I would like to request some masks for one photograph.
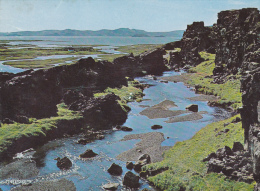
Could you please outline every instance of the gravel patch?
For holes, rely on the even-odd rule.
[[[189,98],[186,98],[193,101],[218,101],[219,100],[216,96],[212,95],[201,95],[193,97]]]
[[[53,181],[47,181],[34,183],[30,185],[26,186],[19,186],[11,189],[11,191],[76,191],[76,188],[73,182],[65,179],[64,178],[59,180]]]
[[[183,116],[178,116],[168,119],[170,120],[164,121],[167,123],[184,122],[187,121],[193,121],[198,120],[203,118],[202,114],[207,114],[207,112],[206,111],[202,111],[200,112],[196,112]]]
[[[157,132],[148,132],[150,133],[138,134],[127,135],[120,141],[126,141],[134,139],[141,139],[141,141],[136,144],[134,148],[124,152],[120,154],[116,157],[118,160],[125,161],[137,161],[140,155],[145,154],[149,154],[151,158],[151,162],[158,162],[163,160],[162,153],[171,148],[170,146],[161,146],[161,143],[165,140],[164,137],[163,133]]]
[[[15,179],[25,179],[32,178],[37,176],[39,172],[38,168],[36,166],[36,162],[30,159],[23,159],[16,161],[6,165],[0,169],[0,180],[12,178]]]
[[[186,113],[189,113],[189,111],[183,110],[168,110],[173,107],[177,107],[177,105],[172,101],[166,100],[158,104],[151,107],[147,108],[141,112],[140,113],[141,115],[145,115],[146,116],[150,119],[161,118],[166,118],[170,117],[175,116]]]

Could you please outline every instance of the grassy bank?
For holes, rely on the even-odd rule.
[[[30,118],[30,124],[15,123],[11,124],[0,124],[2,125],[0,129],[0,153],[6,150],[15,141],[22,137],[30,137],[34,136],[43,135],[45,136],[47,132],[53,130],[51,129],[57,128],[57,123],[62,120],[68,120],[66,121],[83,118],[82,117],[78,112],[75,112],[68,109],[64,103],[57,105],[58,111],[58,116],[54,117],[47,118],[41,119]]]
[[[144,167],[144,170],[153,169],[158,169],[168,167],[169,170],[155,176],[148,178],[154,185],[162,190],[195,190],[212,191],[235,190],[239,191],[252,190],[254,185],[241,182],[233,181],[227,179],[222,174],[212,173],[207,174],[207,170],[206,163],[202,161],[208,154],[226,146],[232,147],[234,141],[243,142],[243,130],[241,126],[241,122],[235,124],[231,122],[228,126],[224,127],[224,124],[232,121],[236,116],[231,118],[223,121],[213,123],[200,130],[196,135],[189,140],[176,143],[175,146],[164,154],[164,160],[161,162],[148,165]],[[231,130],[228,133],[216,136],[218,132],[227,128]]]
[[[223,121],[213,123],[208,125],[195,134],[191,139],[182,142],[178,142],[168,151],[164,155],[164,160],[161,162],[148,165],[142,168],[144,171],[149,170],[154,170],[166,167],[170,169],[155,176],[152,176],[148,178],[154,185],[162,190],[195,190],[212,191],[235,190],[239,191],[243,190],[253,190],[254,185],[230,180],[223,175],[215,173],[211,173],[207,174],[207,162],[202,162],[202,160],[212,152],[216,152],[216,150],[225,146],[233,147],[233,142],[237,141],[242,143],[244,142],[243,131],[241,122],[237,123],[229,123],[238,116],[235,116],[231,118]],[[181,76],[181,81],[191,85],[199,87],[199,91],[205,94],[209,94],[219,96],[218,104],[230,105],[235,109],[241,106],[240,79],[240,75],[234,76],[232,75],[228,76],[229,80],[222,84],[216,84],[212,83],[213,79],[208,77],[213,74],[215,55],[203,52],[199,54],[206,60],[197,66],[190,69],[189,72]],[[228,133],[216,136],[217,133],[227,128],[230,129]],[[230,124],[228,126],[224,126],[225,122]]]
[[[120,99],[119,103],[125,111],[129,111],[131,109],[127,105],[128,102],[131,102],[135,100],[139,102],[140,100],[141,102],[142,98],[144,95],[141,89],[136,87],[138,86],[142,86],[138,81],[134,80],[135,81],[129,81],[128,83],[128,87],[124,86],[121,88],[108,88],[102,93],[97,93],[93,95],[96,97],[98,97],[103,96],[110,93],[114,93],[115,95],[119,96],[121,100]]]
[[[200,87],[198,90],[203,93],[206,94],[218,96],[220,97],[220,99],[217,103],[221,105],[230,105],[232,108],[237,109],[242,106],[242,95],[240,91],[240,75],[229,75],[226,82],[222,84],[218,84],[212,83],[213,79],[211,78],[205,78],[205,76],[208,76],[213,75],[213,70],[215,66],[214,59],[215,61],[215,56],[216,55],[203,52],[200,53],[200,56],[206,60],[197,66],[189,70],[189,72],[195,72],[194,74],[190,74],[191,78],[186,82],[194,87],[196,85]]]
[[[5,62],[2,64],[7,65],[9,65],[13,67],[26,69],[43,68],[48,68],[53,67],[53,65],[62,63],[66,64],[67,61],[71,61],[70,65],[71,64],[78,60],[80,58],[76,57],[70,57],[66,58],[56,59],[36,60],[32,60],[14,61]]]
[[[107,54],[91,47],[82,47],[54,48],[49,49],[43,48],[37,48],[39,47],[33,48],[25,48],[19,49],[3,48],[4,47],[0,48],[0,61],[11,60],[30,59],[35,58],[39,56],[62,55],[84,55],[103,54]]]

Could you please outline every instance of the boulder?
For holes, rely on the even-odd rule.
[[[121,166],[117,165],[118,164],[113,163],[109,168],[107,171],[112,175],[118,176],[122,174],[123,171]]]
[[[217,157],[221,159],[227,156],[232,155],[233,155],[233,153],[230,147],[226,146],[225,147],[217,150],[216,153]]]
[[[88,148],[85,152],[79,155],[81,159],[82,158],[91,158],[97,156],[95,155],[99,155],[96,153],[92,151],[94,150],[89,149]]]
[[[60,158],[61,157],[59,157],[54,160],[57,160],[57,167],[61,169],[62,170],[67,170],[71,168],[72,167],[72,163],[69,158],[65,157],[61,159]]]
[[[129,127],[126,126],[122,126],[120,129],[123,131],[132,131],[133,129]]]
[[[152,128],[150,129],[154,129],[153,130],[164,128],[160,125],[154,125],[150,127]]]
[[[138,188],[139,186],[139,176],[136,175],[130,171],[128,171],[125,175],[123,179],[123,185],[124,185],[131,188]]]
[[[186,109],[190,111],[197,112],[198,112],[198,105],[196,104],[191,104],[187,106],[186,105]]]
[[[233,145],[232,151],[235,152],[239,151],[243,151],[244,150],[244,146],[239,142],[234,142]]]
[[[114,190],[118,190],[117,189],[119,185],[118,183],[109,183],[102,186],[105,190],[112,190],[110,191]]]
[[[133,162],[127,162],[126,164],[126,168],[130,170],[132,170],[134,166]]]
[[[150,155],[146,154],[141,154],[143,155],[139,156],[138,161],[136,161],[136,163],[134,165],[134,170],[138,172],[140,172],[142,167],[143,166],[147,164],[151,163],[151,159]]]
[[[207,157],[203,159],[203,162],[209,161],[211,158],[217,158],[217,157],[216,153],[212,152],[214,153],[210,153]]]

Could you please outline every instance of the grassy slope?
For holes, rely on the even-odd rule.
[[[175,146],[164,154],[164,160],[161,162],[152,164],[145,166],[143,170],[153,169],[157,169],[165,167],[169,167],[169,170],[155,176],[148,178],[154,185],[163,190],[178,190],[182,189],[187,190],[200,190],[204,191],[207,190],[211,191],[220,190],[218,191],[227,190],[235,190],[239,191],[244,190],[253,190],[253,184],[248,184],[240,182],[232,181],[219,174],[215,173],[207,174],[207,168],[206,163],[201,161],[210,153],[214,152],[218,149],[227,146],[232,148],[234,140],[235,141],[243,142],[244,138],[241,122],[236,124],[230,123],[228,126],[224,127],[224,123],[231,122],[236,116],[223,121],[213,123],[205,127],[195,134],[192,139],[176,143]],[[211,75],[214,67],[214,55],[206,53],[201,53],[201,56],[207,60],[196,67],[191,69],[196,74],[188,74],[187,83],[194,85],[196,84],[201,86],[201,91],[205,93],[215,94],[221,97],[220,102],[232,102],[234,109],[241,105],[241,93],[239,92],[240,86],[239,79],[227,82],[224,84],[211,84],[212,79],[208,78],[203,78],[207,75]],[[228,133],[220,135],[216,137],[216,133],[227,128],[231,129]]]
[[[214,173],[207,174],[206,162],[202,162],[202,159],[206,157],[209,153],[214,152],[219,148],[226,146],[232,147],[234,141],[238,141],[243,142],[243,131],[241,127],[241,122],[236,124],[232,123],[225,127],[224,128],[224,123],[231,122],[236,116],[233,118],[218,122],[213,123],[200,130],[194,137],[189,140],[176,143],[175,146],[164,154],[164,160],[161,162],[152,164],[145,166],[145,170],[150,169],[157,169],[163,167],[168,167],[171,169],[148,179],[162,190],[180,190],[181,187],[187,190],[194,190],[213,191],[217,190],[221,191],[226,190],[235,190],[239,191],[244,190],[253,190],[253,184],[248,184],[229,180],[220,174]],[[227,128],[231,129],[228,133],[220,135],[216,137],[216,133]],[[193,174],[198,173],[197,176]]]
[[[242,95],[240,91],[240,77],[241,76],[237,75],[236,76],[232,75],[229,76],[230,80],[229,80],[223,84],[216,84],[210,83],[214,80],[211,78],[205,78],[205,76],[211,75],[213,74],[213,70],[215,66],[214,60],[216,55],[203,52],[199,53],[206,61],[203,62],[197,66],[191,69],[190,68],[190,72],[197,72],[194,74],[187,74],[191,76],[190,80],[187,81],[188,84],[201,86],[202,87],[198,90],[201,92],[205,94],[212,94],[218,96],[220,96],[220,100],[218,102],[221,104],[226,104],[230,105],[235,109],[237,109],[242,106],[242,99],[241,97]],[[234,78],[236,79],[231,79]]]
[[[18,68],[32,68],[30,69],[37,68],[49,68],[53,66],[55,64],[64,63],[64,65],[66,61],[76,62],[79,58],[72,57],[68,57],[68,58],[55,59],[37,60],[32,60],[14,61],[5,62],[2,64],[7,65],[9,65]]]
[[[114,93],[114,94],[119,96],[121,100],[119,102],[120,104],[126,111],[130,109],[127,105],[128,102],[131,102],[135,100],[137,101],[141,101],[144,95],[141,89],[135,87],[136,85],[140,85],[140,83],[139,82],[135,80],[136,81],[130,81],[128,82],[128,86],[123,86],[123,87],[119,89],[120,88],[108,88],[102,93],[97,93],[93,95],[96,97],[97,97],[105,95],[110,93]]]
[[[59,120],[69,120],[78,119],[82,117],[78,112],[74,112],[70,110],[67,109],[65,104],[59,104],[58,106],[57,104],[58,110],[58,116],[38,120],[33,118],[30,119],[31,124],[23,124],[19,123],[9,124],[2,124],[1,128],[0,129],[0,152],[1,152],[7,149],[7,148],[13,141],[18,139],[24,136],[28,136],[26,137],[42,134],[46,135],[43,133],[57,127],[56,125]]]

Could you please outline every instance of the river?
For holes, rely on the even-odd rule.
[[[148,77],[135,78],[136,79],[151,86],[144,90],[144,101],[140,102],[132,102],[128,104],[131,108],[128,118],[124,125],[133,128],[133,132],[128,132],[112,130],[106,131],[105,135],[105,139],[95,141],[86,145],[77,144],[76,141],[81,137],[78,135],[73,137],[60,139],[49,142],[37,150],[35,155],[40,172],[38,176],[28,181],[34,182],[48,180],[52,180],[64,178],[71,180],[79,191],[95,190],[102,190],[102,185],[110,182],[115,183],[120,183],[119,190],[125,190],[122,184],[123,175],[128,171],[125,166],[125,162],[116,159],[117,155],[134,147],[134,145],[141,140],[119,141],[126,135],[153,132],[157,131],[164,134],[165,139],[162,143],[162,146],[172,146],[178,141],[186,140],[192,137],[195,133],[208,124],[229,117],[229,114],[223,109],[216,107],[209,107],[205,101],[192,101],[187,98],[196,96],[195,92],[188,88],[182,83],[163,83]],[[150,119],[139,113],[144,110],[144,106],[152,106],[165,100],[174,101],[177,106],[171,110],[185,110],[185,107],[190,104],[198,104],[200,111],[206,111],[208,114],[203,114],[203,118],[199,120],[173,123],[166,123],[167,118]],[[72,169],[67,171],[62,171],[57,167],[55,158],[67,156],[73,163]],[[113,162],[123,167],[123,174],[120,176],[112,176],[106,171]],[[91,149],[99,155],[95,158],[87,160],[83,160],[77,157],[87,149]],[[145,188],[156,190],[155,188],[150,187],[148,183],[144,180],[140,180],[140,186],[138,190]],[[164,72],[163,76],[180,75],[180,72],[167,71],[169,72]],[[163,125],[163,128],[158,130],[152,130],[151,126],[155,124]],[[4,191],[10,189],[13,185],[2,185],[0,186]]]

